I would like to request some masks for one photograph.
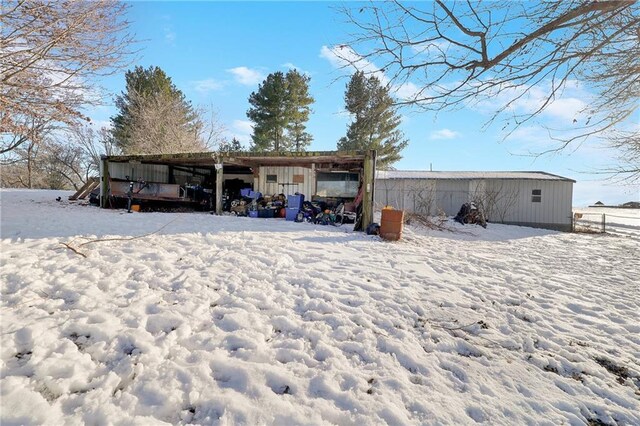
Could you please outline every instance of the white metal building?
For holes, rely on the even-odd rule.
[[[410,212],[432,215],[444,214],[448,216],[455,216],[463,203],[474,202],[482,208],[488,220],[494,222],[570,231],[572,223],[572,193],[574,180],[543,172],[534,171],[520,172],[454,172],[432,171],[376,171],[375,204],[377,208],[387,205]]]

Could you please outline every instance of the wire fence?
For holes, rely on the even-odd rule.
[[[640,216],[638,215],[609,213],[576,211],[573,216],[573,228],[574,232],[591,233],[605,233],[614,234],[632,237],[640,239]]]

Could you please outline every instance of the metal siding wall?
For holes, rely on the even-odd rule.
[[[265,166],[260,168],[259,172],[258,187],[257,191],[261,192],[265,195],[270,195],[283,193],[286,195],[292,195],[298,192],[305,195],[305,197],[310,199],[312,195],[315,195],[315,172],[311,169],[303,167],[277,166]],[[284,187],[278,183],[292,183],[294,175],[304,175],[304,183],[296,185],[287,185]],[[266,175],[277,175],[277,183],[266,183]]]
[[[130,180],[136,180],[141,179],[149,182],[168,183],[168,166],[161,165],[145,164],[135,163],[137,164],[123,163],[109,163],[109,173],[111,178],[125,179],[128,175]]]
[[[505,216],[504,221],[509,222],[551,224],[571,224],[571,201],[572,183],[563,181],[521,180],[490,180],[487,189],[495,191],[500,190],[504,192],[517,194],[516,201]],[[533,189],[540,189],[542,194],[540,203],[531,202]],[[504,204],[499,208],[507,208]],[[503,203],[507,202],[503,198]]]
[[[375,208],[380,209],[385,206],[389,205],[396,209],[400,209],[409,212],[416,212],[426,214],[436,214],[437,212],[435,205],[436,181],[423,179],[378,179],[375,184],[376,188],[375,199]],[[428,211],[424,211],[426,207],[430,207]]]
[[[455,216],[460,209],[461,205],[467,202],[469,196],[468,192],[469,184],[469,180],[436,180],[436,211],[443,210],[447,216]]]
[[[375,187],[374,208],[380,209],[386,205],[392,206],[396,209],[402,209],[402,180],[394,179],[387,179],[385,180],[376,180]]]
[[[571,224],[572,182],[514,179],[457,180],[396,179],[378,179],[376,183],[375,205],[378,209],[388,204],[395,208],[413,212],[417,211],[415,192],[433,189],[435,201],[429,213],[435,216],[440,208],[449,216],[455,215],[462,204],[470,200],[475,191],[496,191],[501,193],[497,201],[496,216],[490,219],[497,222],[502,218],[506,222],[553,224]],[[532,203],[532,189],[540,189],[542,193],[542,203]]]

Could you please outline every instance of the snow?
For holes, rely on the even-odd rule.
[[[0,420],[2,424],[361,424],[586,424],[640,424],[640,344],[639,239],[605,234],[574,234],[492,224],[486,228],[450,223],[454,233],[407,225],[402,241],[391,243],[341,227],[193,213],[127,213],[122,210],[108,210],[66,201],[69,192],[5,190],[0,192],[1,269]],[[68,243],[86,258],[60,244]]]

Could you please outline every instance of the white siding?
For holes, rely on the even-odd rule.
[[[427,213],[433,215],[441,211],[450,216],[456,215],[462,204],[469,201],[482,200],[488,213],[488,219],[493,222],[551,225],[564,225],[570,228],[571,222],[572,190],[574,182],[557,180],[511,179],[490,179],[377,179],[376,184],[375,204],[378,209],[385,205],[390,205],[395,208],[413,212]],[[535,188],[541,190],[541,202],[532,202],[532,192]],[[432,202],[428,201],[431,196]]]
[[[443,211],[447,216],[455,216],[459,210],[461,205],[469,201],[469,180],[436,180],[436,211]]]
[[[387,205],[395,207],[393,208],[426,214],[433,215],[437,213],[435,200],[436,188],[436,180],[408,179],[376,180],[374,207],[379,209]]]
[[[305,195],[305,197],[310,199],[312,195],[315,195],[316,186],[314,170],[304,167],[276,166],[265,166],[259,168],[259,176],[257,180],[257,191],[261,192],[265,195],[279,194],[292,195],[298,192]],[[289,184],[293,183],[293,175],[303,175],[304,179],[304,183],[289,185],[280,185],[284,183]],[[277,183],[266,183],[267,175],[277,175]]]

